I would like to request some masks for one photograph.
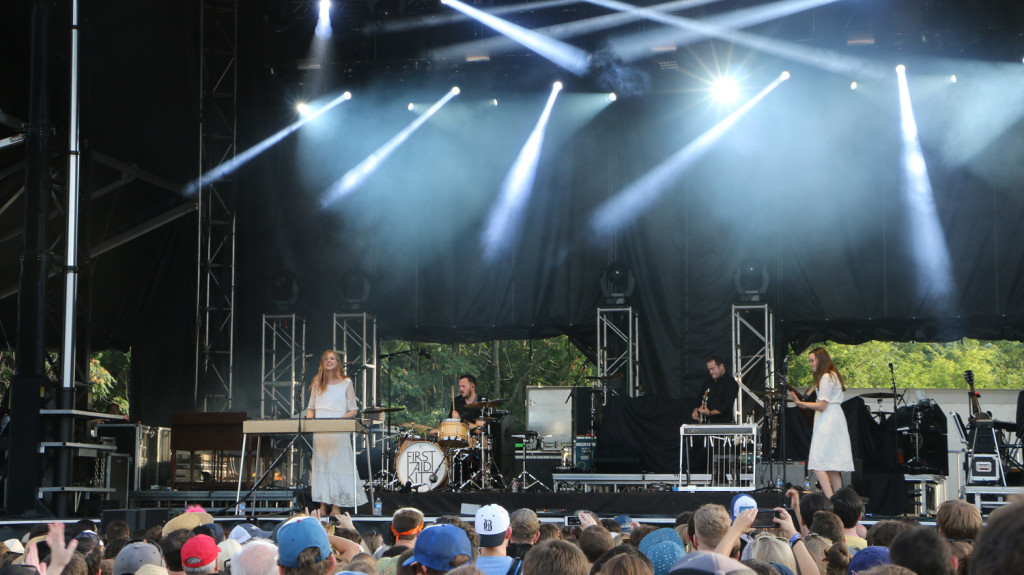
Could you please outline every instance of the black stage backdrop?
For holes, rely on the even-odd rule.
[[[238,173],[234,408],[255,413],[259,397],[261,314],[272,311],[267,296],[270,273],[284,268],[295,272],[300,286],[298,312],[308,317],[308,351],[330,347],[332,313],[340,311],[343,272],[357,265],[368,272],[373,288],[367,309],[377,317],[379,336],[446,343],[566,335],[592,354],[601,274],[610,261],[623,261],[637,278],[631,302],[639,312],[640,379],[647,394],[666,400],[695,401],[707,354],[728,355],[735,271],[756,260],[772,274],[767,300],[777,314],[777,347],[822,341],[1024,339],[1024,171],[1020,163],[1024,134],[1005,71],[995,64],[964,66],[956,90],[913,81],[914,106],[941,234],[920,242],[920,212],[906,207],[898,102],[894,76],[852,92],[849,80],[733,46],[732,61],[743,62],[750,86],[765,86],[785,68],[794,75],[757,105],[723,137],[666,182],[647,209],[634,218],[622,212],[620,229],[609,235],[593,230],[589,220],[601,204],[661,164],[715,125],[725,114],[672,82],[685,76],[651,61],[635,65],[637,75],[650,75],[649,90],[601,109],[579,105],[600,88],[569,83],[551,115],[535,184],[507,249],[495,260],[484,259],[480,236],[501,184],[547,99],[551,79],[565,75],[534,57],[495,61],[480,67],[479,80],[398,148],[358,190],[323,207],[322,192],[411,121],[407,102],[435,102],[460,75],[438,62],[430,66],[338,65],[321,76],[323,94],[352,90],[355,98],[276,145]],[[197,8],[147,9],[119,1],[90,4],[86,26],[83,122],[90,146],[182,185],[197,176]],[[92,346],[132,348],[132,419],[165,426],[174,410],[192,409],[195,362],[195,215],[94,258],[83,275],[96,281],[88,300]],[[241,3],[237,150],[247,149],[295,120],[291,107],[300,78],[289,66],[308,49],[309,30],[285,37],[261,3]],[[191,198],[135,184],[92,211],[90,240],[95,244]],[[27,42],[14,42],[5,61],[4,113],[27,117],[26,68]],[[942,292],[916,255],[931,249],[948,249],[950,290]],[[0,271],[9,283],[16,277],[21,254],[16,240],[0,245]],[[0,301],[4,343],[13,347],[16,297]],[[28,29],[28,9],[5,6],[4,31]],[[699,69],[708,45],[676,53],[680,69]],[[471,106],[485,90],[502,101],[485,113]],[[17,192],[20,182],[8,177],[0,189],[5,200]],[[49,347],[58,349],[59,321],[51,321]],[[452,41],[447,29],[430,39],[441,45]],[[19,160],[5,149],[4,168]],[[984,109],[986,122],[972,121]]]

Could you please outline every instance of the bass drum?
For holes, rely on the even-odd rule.
[[[445,460],[443,450],[436,444],[424,441],[408,441],[403,443],[396,458],[396,474],[402,486],[410,485],[413,492],[426,492],[442,487],[448,482],[448,464]],[[433,474],[435,481],[430,481]]]

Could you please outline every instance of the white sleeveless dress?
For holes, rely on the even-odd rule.
[[[820,378],[817,394],[818,400],[828,401],[828,404],[824,411],[815,412],[813,432],[807,465],[809,470],[824,471],[855,471],[847,422],[841,405],[844,398],[844,393],[838,379],[832,373],[826,373]]]
[[[352,450],[352,433],[342,433],[313,433],[313,451],[311,481],[311,493],[313,501],[343,507],[351,507],[368,502],[365,492],[360,487],[353,497]],[[339,383],[329,384],[322,395],[312,394],[307,408],[313,410],[315,418],[339,418],[349,411],[358,408],[351,380],[347,378]]]

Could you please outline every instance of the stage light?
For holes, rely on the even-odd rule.
[[[905,73],[905,66],[901,64],[896,66],[895,71],[900,74]]]
[[[351,100],[352,96],[351,92],[347,91],[342,94],[342,100]]]
[[[609,102],[614,102],[617,100],[617,96],[615,92],[612,92],[608,93],[607,98]]]
[[[559,91],[563,89],[563,85],[560,81],[556,81],[553,85],[553,89],[555,90],[559,90]]]
[[[408,111],[412,112],[413,111],[415,110],[415,104],[412,102],[410,102],[407,107]]]
[[[461,91],[459,87],[457,86],[453,86],[455,87],[452,87],[451,91],[453,95],[459,95]]]
[[[850,89],[855,91],[856,90],[860,87],[859,86],[858,82],[854,81],[853,80],[850,84]]]
[[[305,102],[300,102],[296,104],[296,109],[299,114],[304,117],[309,116],[312,112],[311,107]]]
[[[951,74],[949,79],[951,84],[952,83],[955,84],[958,80],[956,75],[955,74]]]
[[[492,98],[490,101],[490,105],[494,107],[498,106],[498,99],[496,98]]]
[[[735,102],[739,97],[739,87],[735,79],[730,77],[721,77],[713,81],[711,87],[711,95],[714,100],[722,104],[730,104]]]
[[[318,21],[315,30],[315,34],[317,38],[326,39],[331,37],[333,33],[330,20],[330,12],[331,4],[330,0],[320,0],[319,7]]]
[[[783,80],[787,80],[791,78],[791,74],[787,71],[783,71],[781,75],[781,77]]]

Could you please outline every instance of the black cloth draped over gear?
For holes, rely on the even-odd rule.
[[[604,408],[603,421],[599,429],[594,466],[597,473],[617,472],[634,473],[678,473],[680,441],[679,429],[682,424],[690,422],[692,409],[691,403],[683,400],[674,400],[648,396],[633,398],[615,396],[610,398]]]

